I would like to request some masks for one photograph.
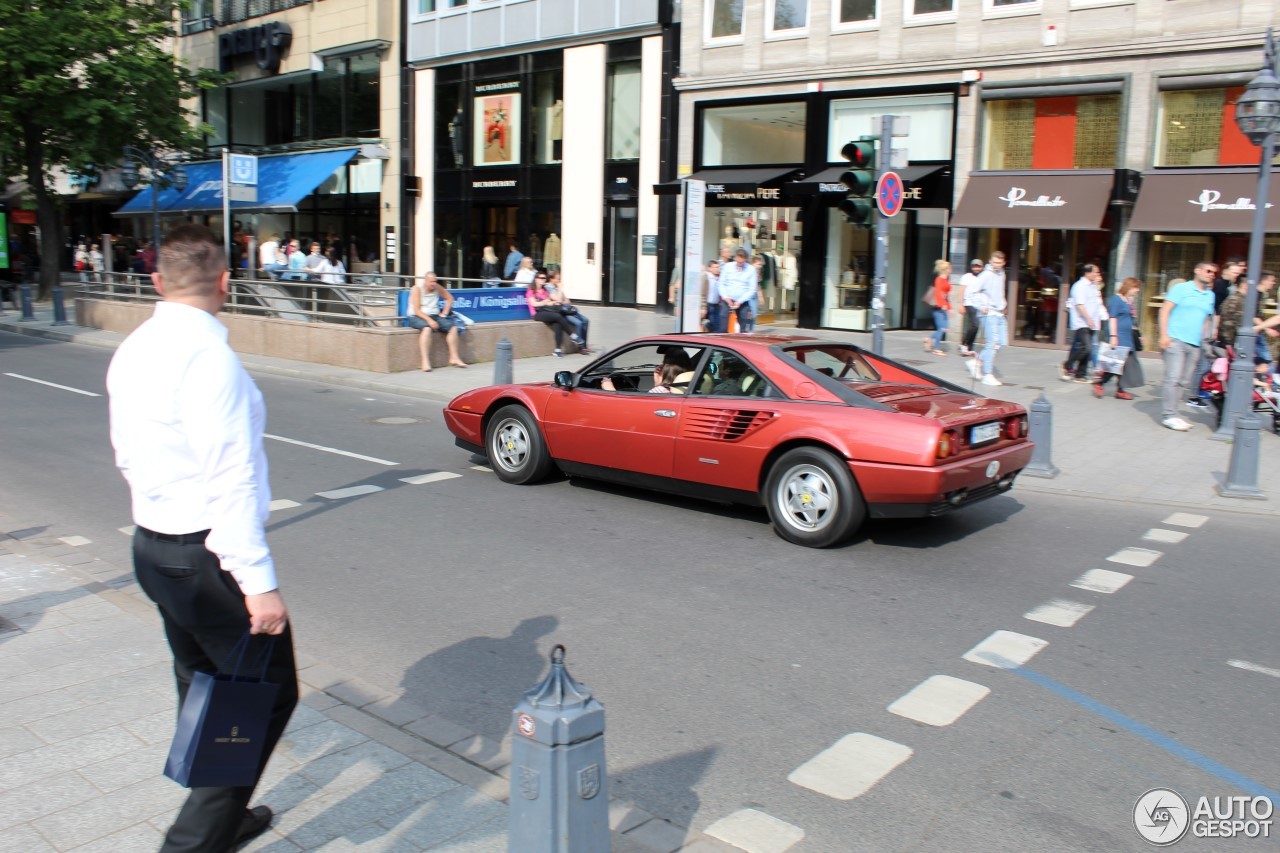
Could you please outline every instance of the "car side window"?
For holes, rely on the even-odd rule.
[[[690,393],[705,396],[761,397],[771,395],[769,383],[747,362],[735,353],[717,349],[712,354],[697,381],[692,384]]]
[[[837,345],[821,345],[815,346],[794,347],[785,351],[785,354],[824,374],[840,380],[851,381],[874,381],[879,379],[879,374],[866,358],[855,350]]]
[[[670,393],[688,393],[687,387],[692,376],[691,372],[704,351],[702,347],[688,347],[671,344],[643,344],[616,353],[606,360],[594,364],[579,380],[578,387],[629,393],[650,393],[663,375],[661,368],[669,364],[677,365],[680,370],[671,369]]]

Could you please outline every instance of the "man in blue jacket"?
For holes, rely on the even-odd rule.
[[[516,244],[513,242],[509,244],[509,252],[505,258],[504,271],[504,279],[512,280],[524,256],[519,250]]]

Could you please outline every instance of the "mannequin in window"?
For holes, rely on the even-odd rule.
[[[549,234],[542,247],[544,263],[547,269],[554,271],[560,269],[561,263],[561,239],[553,232]]]
[[[448,124],[448,130],[455,167],[459,169],[463,167],[463,147],[464,141],[463,136],[464,114],[461,106],[459,106],[454,116]]]
[[[723,236],[720,242],[720,249],[729,249],[731,253],[738,247],[739,243],[735,236],[735,227],[732,224],[724,226]]]

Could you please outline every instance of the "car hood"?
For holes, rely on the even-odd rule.
[[[924,386],[901,383],[874,382],[854,385],[856,391],[862,395],[902,413],[940,420],[947,424],[977,422],[1016,413],[1023,408],[1017,404],[983,396],[979,394],[967,395],[936,386]]]

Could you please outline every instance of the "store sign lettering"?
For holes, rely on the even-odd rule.
[[[837,182],[835,183],[818,183],[819,193],[846,193],[850,190],[842,183]],[[908,189],[904,189],[902,193],[904,200],[923,200],[923,194],[921,188],[917,187],[913,187]]]
[[[287,23],[275,22],[225,33],[219,36],[220,71],[224,73],[231,72],[238,57],[253,55],[258,68],[273,75],[279,72],[282,55],[291,43],[291,28]]]
[[[1009,191],[1007,196],[998,197],[999,200],[1007,202],[1009,208],[1020,207],[1059,207],[1064,206],[1068,203],[1058,195],[1053,196],[1041,195],[1026,201],[1027,192],[1023,187],[1012,186]]]
[[[724,185],[708,183],[706,188],[707,192],[715,195],[718,199],[747,200],[761,199],[770,200],[781,200],[781,190],[777,188],[767,188],[757,187],[754,192],[727,192]]]
[[[518,182],[514,180],[477,180],[472,182],[472,187],[480,189],[493,188],[515,188]]]
[[[1216,190],[1204,189],[1197,199],[1190,199],[1189,203],[1200,207],[1200,212],[1205,213],[1214,210],[1256,210],[1256,204],[1248,197],[1239,197],[1233,202],[1220,204],[1221,192]],[[1265,205],[1268,209],[1275,206],[1269,202]]]

